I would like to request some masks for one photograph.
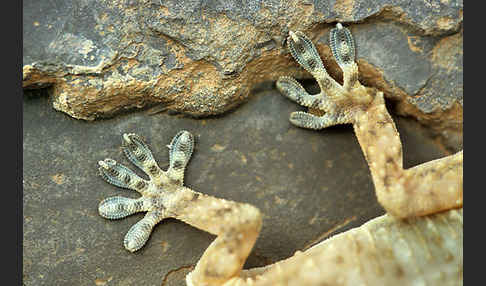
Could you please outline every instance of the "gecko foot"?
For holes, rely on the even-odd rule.
[[[100,202],[98,210],[101,216],[108,219],[119,219],[140,212],[147,212],[144,218],[131,227],[124,239],[124,245],[127,250],[133,252],[139,249],[146,243],[154,226],[165,218],[171,217],[175,206],[173,201],[177,196],[177,192],[183,184],[184,170],[192,154],[194,143],[193,135],[186,131],[180,131],[173,139],[169,146],[170,163],[167,171],[160,170],[148,146],[141,137],[135,134],[123,134],[123,152],[131,162],[147,174],[149,180],[140,177],[128,168],[111,159],[99,161],[99,171],[102,178],[109,183],[119,187],[136,191],[141,194],[141,198],[135,199],[118,196],[107,198]]]
[[[338,64],[343,71],[344,82],[342,86],[328,74],[314,45],[306,35],[299,31],[289,32],[288,43],[289,50],[298,63],[316,79],[322,92],[315,95],[308,94],[302,86],[293,78],[286,76],[280,77],[276,84],[280,92],[288,98],[303,106],[324,111],[324,116],[318,116],[305,112],[293,112],[290,117],[291,123],[302,128],[320,129],[339,124],[354,123],[356,111],[371,103],[372,98],[368,93],[366,88],[358,82],[358,67],[354,60],[355,58],[354,41],[349,30],[339,23],[330,31],[330,43],[332,52]]]

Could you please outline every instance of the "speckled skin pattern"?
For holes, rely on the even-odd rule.
[[[463,285],[463,280],[463,213],[462,208],[447,211],[423,217],[417,217],[406,219],[399,219],[387,214],[371,220],[359,227],[334,236],[303,252],[298,251],[290,258],[262,268],[244,270],[242,276],[253,277],[246,283],[237,284],[236,280],[245,281],[245,279],[234,279],[235,283],[229,283],[224,285],[292,285],[308,285],[312,286],[325,285]]]
[[[111,184],[138,191],[143,196],[136,200],[119,197],[104,199],[98,208],[101,216],[115,220],[140,211],[147,211],[146,217],[133,226],[125,237],[125,248],[134,252],[144,245],[154,226],[164,218],[173,217],[218,236],[204,253],[194,269],[186,278],[187,284],[196,286],[217,285],[446,285],[462,285],[463,259],[462,152],[405,170],[402,166],[402,150],[398,132],[384,105],[383,93],[361,85],[358,80],[358,68],[354,60],[354,45],[350,31],[340,24],[331,31],[331,49],[343,73],[343,86],[328,75],[312,42],[301,32],[289,32],[288,45],[293,57],[316,78],[321,88],[321,94],[309,95],[298,82],[288,76],[278,79],[277,87],[286,96],[302,105],[325,111],[321,117],[304,111],[292,113],[289,120],[296,125],[305,128],[320,129],[337,124],[352,124],[371,171],[378,199],[388,213],[361,226],[332,237],[303,252],[297,251],[294,256],[265,267],[241,270],[257,238],[262,224],[261,214],[258,209],[250,205],[216,198],[193,191],[183,186],[184,169],[190,159],[194,143],[193,135],[186,131],[178,132],[169,146],[170,163],[167,171],[162,171],[157,165],[146,143],[136,134],[124,134],[124,154],[150,177],[148,181],[139,177],[127,168],[110,159],[99,162],[101,176]]]

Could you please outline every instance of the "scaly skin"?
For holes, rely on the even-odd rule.
[[[294,256],[271,265],[253,270],[244,270],[241,276],[252,277],[249,279],[237,278],[225,285],[250,285],[255,286],[286,285],[290,286],[307,285],[313,286],[326,285],[462,285],[463,269],[463,235],[462,226],[463,214],[462,209],[447,211],[423,217],[419,217],[402,220],[388,214],[371,220],[359,227],[334,236],[303,252],[297,251]],[[246,282],[238,284],[239,280]]]
[[[110,159],[99,162],[101,176],[111,184],[138,191],[143,196],[135,200],[121,197],[107,198],[100,203],[99,212],[105,218],[118,219],[140,211],[147,211],[146,217],[133,226],[125,237],[125,248],[134,252],[144,245],[154,226],[164,218],[173,217],[216,235],[216,239],[206,250],[194,269],[186,278],[187,284],[196,286],[217,285],[422,285],[462,285],[463,258],[462,205],[462,152],[405,170],[402,166],[402,151],[398,132],[384,105],[383,93],[361,85],[358,80],[358,69],[354,59],[354,45],[350,32],[339,23],[331,32],[331,49],[344,73],[344,84],[340,85],[328,75],[313,44],[301,32],[291,32],[288,41],[290,50],[295,59],[316,78],[321,88],[321,94],[310,95],[291,77],[281,77],[277,83],[278,89],[289,98],[305,106],[321,109],[327,113],[320,117],[304,112],[293,112],[289,120],[299,127],[320,129],[337,124],[352,124],[371,171],[378,199],[389,214],[374,219],[361,226],[330,238],[303,252],[299,251],[292,257],[268,266],[249,270],[241,270],[258,236],[262,221],[260,211],[251,205],[216,198],[193,191],[183,186],[184,170],[192,154],[193,136],[187,131],[179,131],[170,144],[170,164],[168,171],[162,171],[157,165],[146,143],[136,134],[124,134],[124,152],[130,160],[150,177],[148,181],[139,177],[127,168]]]

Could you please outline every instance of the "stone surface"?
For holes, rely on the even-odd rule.
[[[213,236],[173,219],[168,219],[157,225],[145,247],[133,254],[123,248],[123,238],[130,227],[141,218],[140,214],[116,221],[104,220],[97,212],[98,203],[106,197],[121,194],[128,197],[137,197],[136,193],[114,187],[103,181],[98,175],[97,161],[110,157],[136,170],[124,157],[120,148],[122,133],[135,132],[145,137],[152,148],[155,157],[163,168],[167,167],[168,153],[166,146],[180,129],[190,130],[196,137],[195,151],[186,173],[186,185],[199,191],[220,197],[254,204],[265,214],[262,232],[245,267],[261,266],[292,255],[296,250],[305,248],[330,234],[354,227],[384,212],[376,201],[368,168],[350,126],[333,127],[319,132],[296,128],[289,123],[288,115],[300,108],[273,90],[253,95],[251,100],[229,114],[199,120],[164,114],[150,115],[146,112],[123,114],[112,119],[92,121],[81,121],[52,110],[51,99],[37,91],[28,91],[24,97],[23,116],[23,280],[25,286],[58,285],[184,285],[184,276],[197,261],[212,240]],[[407,167],[444,156],[441,150],[427,135],[428,131],[410,119],[396,118],[404,145],[404,162]]]
[[[327,39],[329,28],[339,21],[350,27],[357,41],[358,57],[362,78],[366,83],[383,89],[387,97],[400,100],[402,113],[416,117],[426,124],[437,127],[437,119],[454,123],[440,125],[439,131],[461,132],[463,87],[462,76],[462,36],[463,2],[458,0],[369,0],[261,1],[201,1],[118,0],[100,1],[46,0],[38,1],[24,1],[24,15],[23,84],[26,89],[49,87],[54,107],[76,118],[91,120],[100,117],[106,117],[127,109],[157,104],[164,108],[199,116],[219,114],[241,103],[249,96],[251,89],[266,81],[274,82],[281,75],[291,75],[301,78],[310,77],[293,60],[286,49],[285,40],[289,30],[300,30],[319,42],[319,50],[328,63],[331,74],[340,74],[330,55]]]

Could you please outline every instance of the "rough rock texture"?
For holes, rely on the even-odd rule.
[[[286,49],[285,40],[289,30],[301,30],[315,41],[332,74],[339,75],[340,71],[330,56],[327,38],[329,28],[339,21],[350,27],[356,39],[357,52],[362,79],[367,84],[383,88],[387,97],[397,99],[399,113],[413,116],[434,127],[436,131],[461,145],[463,84],[462,77],[462,40],[463,2],[458,0],[345,0],[285,1],[281,0],[217,1],[188,0],[184,1],[136,0],[78,1],[68,0],[24,1],[24,29],[23,86],[28,89],[50,86],[53,107],[76,118],[89,120],[112,115],[121,110],[151,105],[199,116],[219,114],[244,101],[249,95],[251,89],[266,81],[275,81],[280,75],[289,75],[300,78],[310,77],[293,60]]]
[[[73,119],[60,112],[52,112],[51,101],[47,96],[24,96],[23,120],[23,281],[25,286],[60,285],[83,285],[111,286],[136,285],[155,286],[184,285],[184,276],[194,265],[212,240],[213,236],[172,219],[167,219],[156,226],[147,244],[139,252],[131,253],[123,249],[123,238],[130,227],[144,215],[139,214],[117,221],[109,221],[98,215],[97,208],[100,201],[109,196],[120,195],[137,198],[137,193],[110,186],[98,176],[97,162],[108,157],[132,167],[121,151],[121,133],[135,132],[145,137],[152,148],[155,157],[164,169],[168,159],[167,143],[181,129],[190,130],[196,137],[196,146],[185,177],[186,185],[198,191],[229,199],[250,203],[260,208],[264,216],[262,232],[245,267],[261,266],[291,256],[296,250],[305,248],[331,234],[357,226],[368,220],[384,213],[376,200],[369,171],[351,126],[332,127],[320,132],[297,128],[288,122],[288,114],[300,108],[275,90],[253,95],[252,100],[222,117],[214,117],[198,120],[165,114],[149,115],[145,112],[130,113],[110,119],[87,122]],[[404,163],[408,167],[441,157],[445,154],[426,135],[425,129],[411,119],[395,118],[404,144]]]

